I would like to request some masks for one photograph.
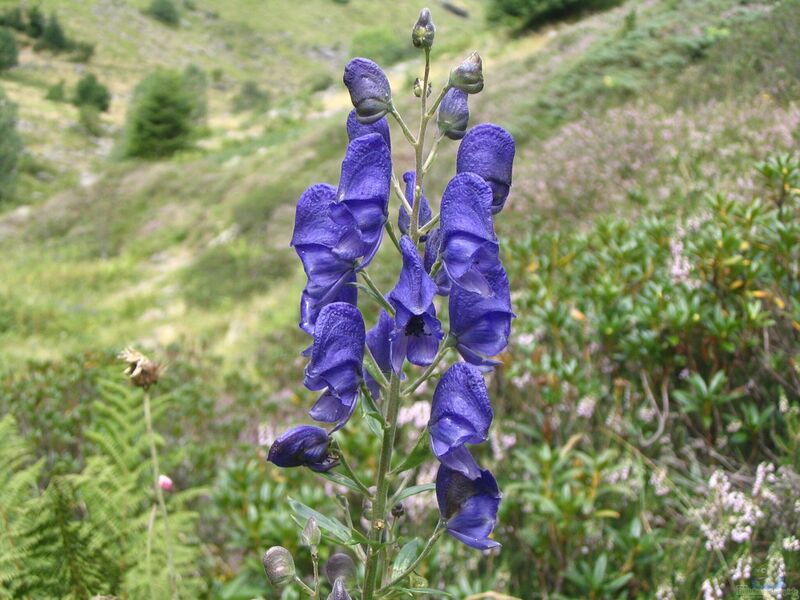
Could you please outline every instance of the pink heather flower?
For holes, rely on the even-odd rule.
[[[738,558],[735,568],[731,574],[731,581],[747,581],[751,578],[752,562],[750,555]]]
[[[172,482],[171,478],[161,473],[158,478],[158,484],[160,488],[164,491],[169,492],[173,491],[174,487],[173,480]]]
[[[800,552],[800,539],[795,536],[790,536],[783,539],[782,544],[784,550],[788,552]]]
[[[723,598],[723,591],[719,581],[715,578],[710,579],[706,579],[702,585],[703,596],[704,600],[715,600]]]
[[[596,399],[590,396],[586,396],[580,400],[576,410],[576,415],[581,418],[588,419],[592,417],[595,407],[596,403]]]

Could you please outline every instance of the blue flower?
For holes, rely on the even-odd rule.
[[[337,302],[325,306],[320,312],[316,323],[310,361],[306,367],[304,385],[311,391],[325,390],[309,412],[310,416],[319,422],[336,423],[333,432],[342,427],[351,416],[356,407],[359,388],[363,375],[362,367],[365,339],[365,327],[363,319],[357,307],[347,303]]]
[[[390,346],[390,337],[391,333],[394,328],[394,322],[390,316],[383,310],[381,310],[378,320],[375,326],[368,331],[366,335],[366,344],[381,371],[388,377],[391,371]],[[369,373],[365,372],[365,382],[374,399],[378,399],[381,395],[381,390],[379,385]]]
[[[344,72],[343,81],[349,92],[351,100],[356,110],[358,118],[363,124],[370,124],[385,116],[392,106],[391,90],[388,79],[380,67],[372,61],[364,58],[355,58],[346,65]]]
[[[413,242],[407,236],[403,236],[400,241],[403,260],[403,265],[396,287],[388,294],[388,300],[395,309],[395,327],[391,335],[391,362],[395,373],[401,373],[403,362],[406,357],[412,364],[423,366],[430,365],[437,352],[443,334],[433,302],[436,291],[436,285],[424,269],[422,261]]]
[[[384,117],[370,124],[364,124],[359,121],[354,108],[349,114],[347,119],[346,126],[349,141],[373,133],[379,133],[390,150],[391,146],[390,130],[387,118]]]
[[[330,206],[336,197],[336,189],[326,184],[317,184],[304,191],[297,203],[294,231],[291,243],[301,260],[308,279],[301,300],[301,328],[312,336],[319,312],[325,305],[339,301],[355,304],[357,300],[357,289],[350,284],[355,283],[355,269],[361,242],[357,232],[337,224],[330,217]]]
[[[465,444],[479,444],[486,441],[493,414],[487,389],[483,377],[478,369],[465,363],[455,363],[446,372],[437,385],[434,392],[429,423],[431,446],[434,453],[443,464],[469,478],[474,479],[480,476],[480,470]]]
[[[436,480],[436,493],[441,517],[446,520],[445,529],[452,536],[470,547],[482,550],[498,547],[499,543],[488,538],[493,530],[497,519],[497,513],[502,496],[495,479],[488,470],[482,470],[476,479],[469,479],[460,473],[449,468],[445,465],[440,465]]]
[[[413,209],[414,203],[414,194],[416,175],[414,171],[408,171],[402,176],[405,183],[405,196],[409,204]],[[419,216],[419,228],[428,223],[432,217],[432,212],[428,201],[423,191],[421,195],[421,202]],[[411,215],[409,215],[406,209],[401,204],[398,217],[398,227],[402,234],[408,235],[409,231]],[[421,236],[419,241],[425,241],[426,236]]]
[[[290,429],[277,438],[270,448],[267,460],[280,467],[291,467],[306,466],[317,472],[326,472],[338,464],[338,460],[329,454],[330,436],[324,429],[314,426],[304,425]]]
[[[511,328],[511,320],[515,316],[511,310],[509,286],[508,278],[502,266],[498,261],[485,275],[494,295],[483,297],[457,286],[452,289],[449,300],[450,332],[456,340],[456,348],[464,359],[468,362],[481,367],[490,367],[498,363],[490,358],[497,355],[507,346]]]
[[[450,180],[444,192],[441,204],[441,243],[440,252],[444,268],[452,283],[485,297],[493,293],[485,275],[499,260],[499,247],[494,231],[490,210],[492,199],[492,191],[488,184],[478,175],[471,173],[460,173]]]
[[[439,107],[437,122],[440,132],[450,139],[455,140],[462,139],[465,135],[469,119],[468,97],[467,93],[457,88],[451,88],[445,95]]]
[[[424,266],[427,273],[431,274],[433,267],[440,255],[440,248],[442,235],[440,228],[434,228],[428,235],[426,241],[424,255]],[[451,286],[450,280],[445,269],[440,266],[436,274],[432,276],[437,286],[437,293],[443,296],[447,296],[450,292]]]
[[[371,261],[380,246],[384,225],[388,219],[388,207],[391,185],[391,157],[388,147],[379,133],[373,133],[353,139],[349,144],[342,166],[340,180],[335,202],[330,205],[330,214],[334,222],[350,231],[356,231],[361,244],[356,244],[356,253],[363,258],[359,264],[359,269],[366,267]]]
[[[503,128],[493,124],[481,124],[471,129],[462,140],[457,154],[456,169],[457,173],[471,172],[480,176],[491,186],[493,196],[491,213],[496,214],[502,210],[507,199],[512,181],[512,170],[515,153],[515,144],[512,136]]]

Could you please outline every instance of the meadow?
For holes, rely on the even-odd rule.
[[[408,39],[421,5],[367,0],[308,0],[304,3],[206,0],[172,1],[178,20],[166,23],[146,0],[43,0],[35,4],[47,20],[56,14],[70,47],[56,52],[30,32],[30,1],[0,0],[0,22],[15,40],[18,61],[0,72],[0,91],[13,104],[19,141],[13,191],[0,196],[0,598],[174,598],[169,565],[175,563],[181,597],[238,600],[305,597],[300,587],[275,588],[266,580],[261,558],[268,546],[284,546],[303,575],[317,568],[301,530],[312,508],[322,530],[319,563],[356,546],[338,527],[349,518],[358,526],[372,518],[347,478],[322,478],[308,469],[281,469],[266,461],[269,448],[286,426],[300,422],[317,394],[302,386],[309,337],[297,327],[305,274],[290,244],[298,199],[312,182],[337,182],[348,138],[344,123],[352,107],[341,73],[352,56],[367,56],[385,67],[399,112],[412,115],[420,58]],[[486,599],[795,597],[800,594],[800,30],[799,0],[630,0],[524,19],[513,12],[527,2],[461,0],[430,4],[437,29],[431,77],[436,87],[474,49],[483,56],[484,90],[469,97],[470,123],[497,122],[515,138],[514,177],[506,207],[494,219],[515,313],[510,340],[486,382],[495,416],[487,444],[472,449],[481,466],[492,470],[503,493],[493,537],[503,548],[480,552],[445,535],[414,574],[418,590],[393,596]],[[156,86],[157,73],[180,87],[190,112],[181,146],[160,154],[135,156],[136,109]],[[420,547],[436,522],[435,462],[431,454],[408,470],[409,494],[392,528]],[[334,438],[343,453],[360,457],[353,480],[375,481],[381,443],[366,407]],[[413,436],[428,423],[437,373],[415,401],[400,407],[397,447],[415,457]],[[118,353],[131,345],[165,367],[157,384],[146,390],[130,385]],[[451,177],[459,142],[443,139],[424,185],[434,207]],[[392,244],[386,239],[373,262],[374,284],[388,292],[399,275]],[[401,129],[390,119],[395,174],[415,166]],[[107,108],[75,99],[88,73],[108,91]],[[171,485],[154,490],[150,439]],[[169,509],[171,532],[157,516],[162,494]],[[369,328],[379,309],[367,301],[360,305]],[[12,26],[16,8],[28,25]]]

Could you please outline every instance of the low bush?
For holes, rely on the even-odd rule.
[[[491,0],[488,11],[488,16],[491,21],[505,21],[520,29],[531,28],[549,21],[575,16],[583,12],[608,8],[619,3],[619,0]]]
[[[152,0],[146,11],[146,13],[161,22],[169,26],[176,27],[180,22],[180,13],[172,0]]]
[[[18,64],[18,53],[16,41],[14,34],[10,29],[4,27],[0,27],[0,71],[6,70],[15,66]]]
[[[79,80],[76,86],[73,102],[78,107],[89,106],[93,107],[98,111],[103,112],[107,111],[110,106],[111,94],[107,87],[102,84],[94,74],[88,73]]]

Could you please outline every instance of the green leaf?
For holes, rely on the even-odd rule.
[[[394,474],[398,474],[411,469],[415,468],[432,456],[429,450],[429,436],[426,427],[421,434],[415,446],[411,452],[399,466],[394,469]]]
[[[414,538],[403,546],[396,557],[392,566],[392,579],[394,579],[403,573],[413,562],[417,556],[422,542],[419,538]]]
[[[326,472],[317,474],[332,482],[343,486],[355,492],[362,493],[361,489],[352,478],[344,474],[336,472]]]
[[[320,529],[328,533],[344,544],[351,544],[353,538],[351,530],[341,522],[334,518],[328,517],[309,507],[289,497],[288,501],[291,508],[298,516],[305,520],[311,517],[315,518]]]
[[[405,499],[418,494],[421,493],[433,490],[435,489],[435,483],[430,483],[428,484],[418,485],[409,487],[405,489],[396,496],[395,502],[399,502]]]

